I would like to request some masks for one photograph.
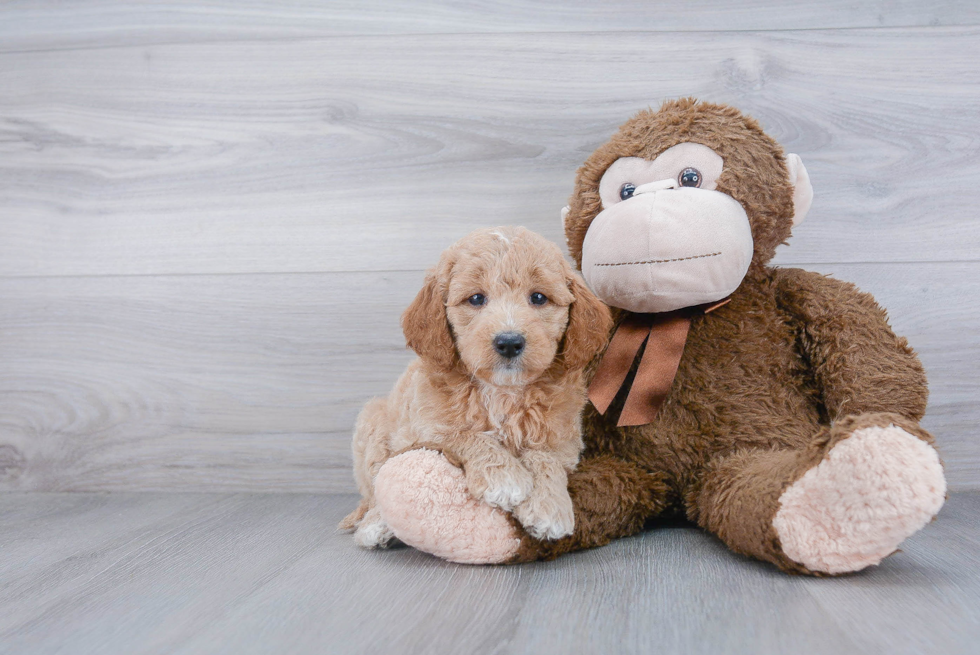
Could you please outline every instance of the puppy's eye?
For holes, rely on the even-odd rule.
[[[619,193],[621,200],[625,200],[632,197],[636,188],[634,184],[626,182],[621,188]]]
[[[540,292],[533,292],[529,298],[531,303],[535,305],[543,305],[548,302],[548,298]]]
[[[688,167],[681,172],[678,178],[679,185],[683,187],[693,187],[695,188],[700,187],[702,179],[701,173],[696,169],[692,167]]]
[[[473,306],[483,306],[486,302],[486,297],[482,294],[478,293],[474,294],[467,299],[469,303]]]

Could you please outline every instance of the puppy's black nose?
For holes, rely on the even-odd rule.
[[[496,336],[493,342],[494,348],[499,354],[506,358],[513,358],[521,354],[526,344],[525,338],[520,334],[513,332],[506,332]]]

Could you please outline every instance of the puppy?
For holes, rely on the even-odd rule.
[[[574,522],[572,504],[567,491],[567,475],[577,464],[583,445],[579,418],[586,399],[584,369],[604,348],[612,325],[608,308],[590,292],[553,243],[522,227],[503,227],[476,231],[445,250],[437,266],[427,274],[424,286],[401,319],[407,343],[418,355],[398,381],[390,396],[369,401],[358,418],[353,441],[355,476],[362,498],[359,507],[341,522],[340,529],[356,529],[355,540],[364,547],[385,547],[394,537],[374,503],[373,480],[384,462],[395,454],[422,445],[445,450],[462,464],[469,493],[491,505],[512,512],[530,534],[541,539],[557,539],[572,533]]]

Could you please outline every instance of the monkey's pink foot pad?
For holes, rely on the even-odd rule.
[[[856,571],[879,562],[897,549],[900,543],[927,524],[941,508],[946,495],[946,484],[941,463],[934,448],[901,428],[891,425],[859,429],[846,439],[836,444],[819,464],[808,471],[781,495],[781,506],[773,521],[784,552],[788,557],[814,571],[834,574]]]
[[[475,499],[468,492],[462,470],[448,462],[441,453],[426,448],[403,453],[392,458],[383,465],[375,479],[375,497],[383,518],[398,539],[412,547],[450,561],[471,564],[501,563],[517,553],[520,540],[516,531],[502,511]]]

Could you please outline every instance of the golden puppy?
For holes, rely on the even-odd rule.
[[[586,399],[583,368],[604,349],[611,324],[609,309],[590,292],[553,243],[520,226],[478,230],[447,249],[401,320],[408,345],[419,355],[400,378],[390,396],[369,401],[358,418],[353,443],[355,475],[362,498],[361,505],[340,524],[341,529],[356,529],[355,540],[364,547],[386,546],[394,537],[374,503],[373,481],[383,463],[396,453],[424,445],[447,450],[461,463],[471,495],[512,513],[536,538],[556,539],[572,533],[574,518],[567,487],[567,473],[575,468],[583,446],[579,418]]]

